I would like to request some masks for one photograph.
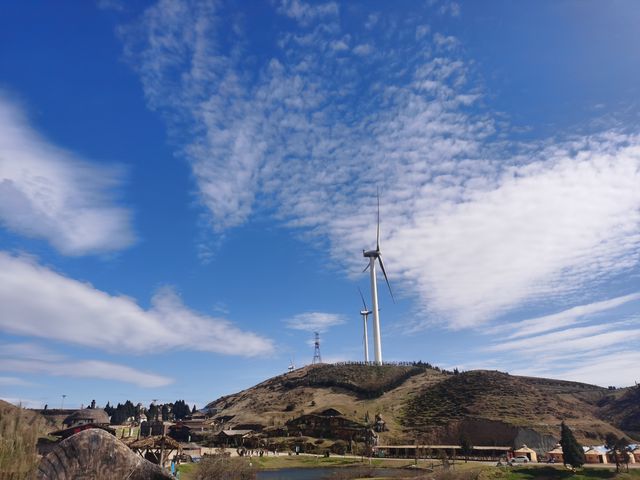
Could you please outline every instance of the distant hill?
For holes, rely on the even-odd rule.
[[[217,409],[216,417],[226,421],[228,427],[257,429],[283,426],[301,416],[333,408],[350,420],[363,424],[381,413],[388,429],[380,435],[380,444],[412,444],[417,440],[428,443],[459,443],[461,436],[467,436],[472,443],[508,445],[522,443],[541,450],[550,448],[556,443],[561,422],[565,421],[584,444],[600,443],[608,432],[637,436],[640,429],[640,388],[632,388],[613,391],[589,384],[540,378],[514,376],[500,372],[479,370],[453,374],[423,364],[374,366],[358,364],[322,364],[309,366],[270,379],[242,392],[217,399],[207,406]]]

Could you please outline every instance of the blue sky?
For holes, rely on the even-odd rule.
[[[186,399],[197,406],[285,371],[292,358],[298,367],[311,362],[313,330],[320,330],[325,361],[362,359],[359,286],[371,302],[362,249],[375,246],[376,190],[380,189],[382,250],[397,303],[380,284],[384,360],[423,360],[448,368],[484,368],[619,386],[634,384],[640,359],[638,252],[640,244],[640,32],[640,5],[632,1],[481,2],[306,2],[295,0],[252,2],[162,0],[157,2],[103,0],[57,4],[25,1],[1,6],[0,24],[0,397],[32,406],[67,404]]]

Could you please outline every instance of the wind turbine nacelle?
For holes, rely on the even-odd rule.
[[[366,316],[372,313],[371,311],[367,310],[361,310],[360,313],[361,315]]]
[[[372,250],[368,251],[363,251],[363,256],[367,258],[378,258],[380,254],[381,253],[377,250]]]

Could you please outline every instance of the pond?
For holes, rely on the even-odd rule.
[[[420,474],[421,472],[413,470],[393,468],[346,467],[321,467],[319,468],[287,468],[276,470],[264,470],[257,472],[257,480],[347,480],[353,478],[376,477],[407,477]]]

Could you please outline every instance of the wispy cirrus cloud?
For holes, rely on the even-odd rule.
[[[165,386],[173,382],[172,378],[138,370],[126,365],[97,360],[70,359],[64,355],[52,352],[36,344],[22,343],[0,345],[0,371],[5,371],[30,374],[42,374],[58,376],[81,378],[91,378],[124,382],[148,388]],[[8,384],[14,386],[27,386],[28,382]],[[2,379],[7,377],[0,377],[0,385],[2,385]]]
[[[551,331],[564,329],[565,328],[588,320],[591,316],[611,310],[627,303],[637,301],[640,297],[640,292],[583,305],[579,305],[560,312],[535,318],[519,321],[517,329],[507,336],[508,340],[527,336],[531,336]],[[488,330],[487,333],[494,334],[504,330],[504,326],[502,325]]]
[[[122,169],[92,163],[47,141],[30,126],[22,109],[7,98],[6,94],[0,91],[0,224],[18,234],[45,239],[65,255],[82,255],[116,251],[132,245],[135,240],[129,209],[118,205],[114,192],[123,185],[124,177]]]
[[[146,10],[137,24],[121,30],[128,58],[137,66],[150,107],[159,110],[167,120],[172,137],[187,138],[179,147],[192,166],[201,199],[218,234],[247,221],[255,209],[271,214],[307,238],[327,240],[333,258],[349,268],[349,275],[361,274],[360,248],[372,246],[375,238],[375,186],[382,187],[382,245],[390,275],[407,295],[416,295],[430,313],[428,322],[415,322],[418,329],[436,321],[455,328],[485,325],[526,302],[566,297],[637,265],[640,233],[640,136],[611,130],[526,144],[506,141],[508,128],[480,106],[483,96],[455,37],[426,28],[427,12],[415,12],[398,27],[398,18],[349,10],[304,17],[311,4],[287,2],[275,8],[274,16],[308,18],[295,25],[280,23],[276,36],[264,39],[279,54],[252,58],[250,68],[242,51],[254,38],[240,27],[220,24],[214,4],[164,0]],[[456,2],[434,3],[430,7],[455,16],[460,13]]]
[[[0,376],[0,387],[13,386],[34,386],[33,383],[17,377]]]
[[[566,329],[559,332],[555,332],[538,336],[504,342],[487,348],[491,351],[500,352],[510,351],[519,353],[524,356],[535,356],[541,354],[551,354],[555,352],[571,352],[571,356],[584,352],[592,352],[597,349],[601,350],[628,342],[636,342],[640,337],[640,328],[626,328],[620,323],[613,322],[600,325],[596,325]]]
[[[638,381],[636,371],[630,367],[637,356],[636,348],[640,335],[640,327],[633,303],[638,301],[640,297],[635,293],[597,302],[576,306],[563,311],[513,324],[507,324],[491,329],[494,344],[481,349],[491,354],[498,367],[504,369],[503,361],[508,358],[511,373],[559,378],[603,385],[626,386]],[[519,362],[514,363],[512,358],[518,358]]]
[[[38,409],[44,407],[44,402],[40,400],[29,399],[12,397],[0,397],[0,399],[19,407],[23,408],[27,408]]]
[[[29,259],[0,252],[0,302],[3,306],[3,314],[0,318],[0,330],[13,334],[50,339],[116,352],[126,349],[129,353],[147,353],[171,349],[186,349],[217,353],[226,355],[252,356],[270,354],[273,350],[273,341],[254,333],[242,330],[227,320],[208,316],[194,311],[185,306],[176,292],[169,288],[160,289],[153,298],[151,308],[145,310],[131,298],[111,295],[90,285],[62,275]],[[42,358],[41,352],[30,352],[35,356],[29,360],[45,367],[52,359]]]
[[[317,332],[321,333],[326,331],[333,326],[344,324],[346,320],[343,315],[339,314],[320,312],[308,312],[304,313],[298,314],[284,321],[288,328],[310,332]]]

